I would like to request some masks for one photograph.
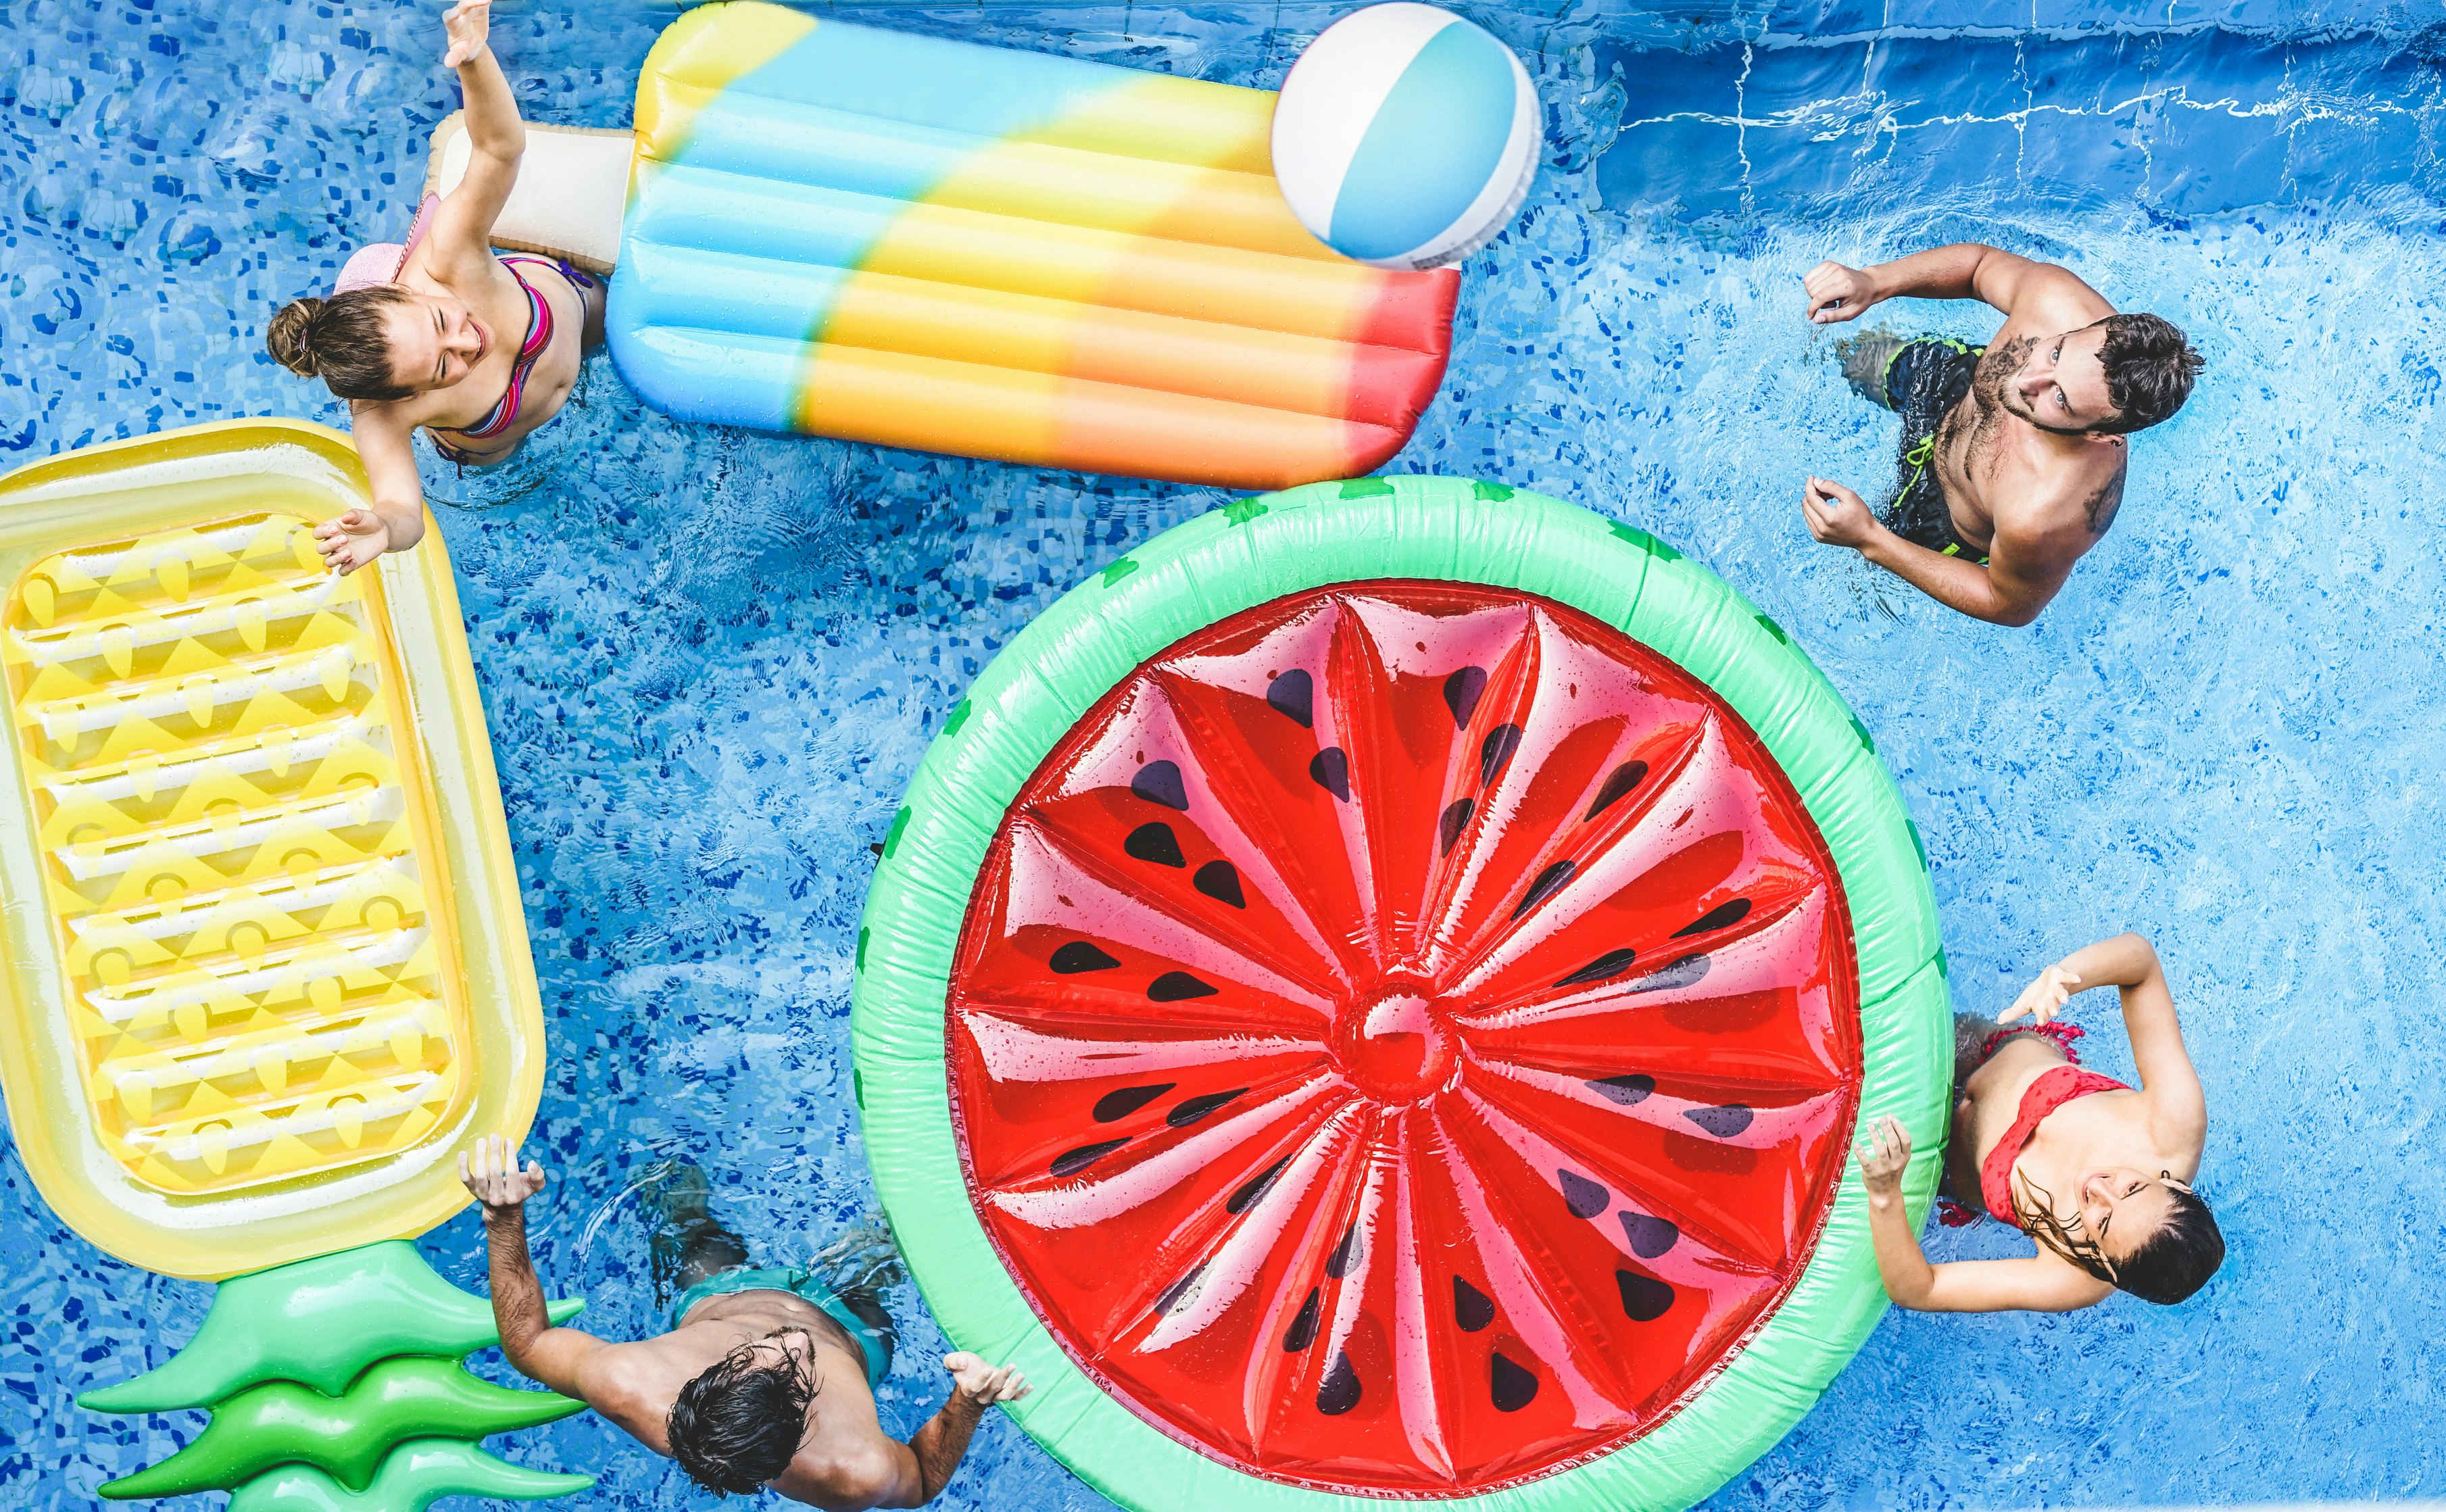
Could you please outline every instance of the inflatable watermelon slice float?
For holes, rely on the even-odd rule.
[[[1924,860],[1866,734],[1780,630],[1668,547],[1559,502],[1488,485],[1408,479],[1321,486],[1247,502],[1172,531],[1073,593],[1006,651],[950,721],[895,824],[861,931],[856,1040],[870,1151],[887,1205],[928,1298],[961,1346],[1018,1359],[1044,1387],[1016,1415],[1099,1489],[1132,1507],[1338,1503],[1387,1496],[1535,1504],[1686,1505],[1774,1442],[1843,1362],[1883,1305],[1845,1144],[1862,1113],[1897,1112],[1928,1153],[1910,1190],[1924,1203],[1940,1148],[1950,1041]]]

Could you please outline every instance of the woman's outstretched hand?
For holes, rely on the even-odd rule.
[[[2032,1016],[2038,1025],[2048,1024],[2062,1011],[2072,993],[2080,988],[2083,978],[2060,963],[2048,967],[2022,992],[2013,1005],[1998,1016],[1998,1024],[2008,1024],[2025,1015]]]
[[[327,565],[345,576],[371,562],[390,548],[390,529],[388,523],[377,510],[361,507],[351,509],[314,527],[315,542]]]
[[[1855,1157],[1862,1175],[1863,1185],[1873,1200],[1889,1199],[1900,1194],[1902,1179],[1910,1161],[1912,1146],[1906,1131],[1894,1117],[1886,1114],[1875,1121],[1855,1145]]]
[[[447,43],[442,66],[455,68],[472,61],[483,52],[487,45],[490,0],[458,0],[443,16]]]

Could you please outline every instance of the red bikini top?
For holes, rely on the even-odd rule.
[[[1980,1166],[1981,1198],[1989,1214],[2001,1221],[2020,1226],[2013,1208],[2011,1176],[2015,1162],[2042,1121],[2063,1104],[2093,1093],[2131,1089],[2112,1078],[2069,1065],[2055,1067],[2036,1078],[2023,1094],[2015,1121]]]

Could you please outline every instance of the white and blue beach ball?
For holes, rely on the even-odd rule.
[[[1297,217],[1313,235],[1349,257],[1382,267],[1425,270],[1459,261],[1503,230],[1525,199],[1537,164],[1541,136],[1538,98],[1526,69],[1505,45],[1474,24],[1435,7],[1402,0],[1363,9],[1332,24],[1307,48],[1288,74],[1273,118],[1270,154],[1281,191]]]

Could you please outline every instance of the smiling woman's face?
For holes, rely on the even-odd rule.
[[[2132,1167],[2115,1167],[2083,1173],[2076,1186],[2083,1224],[2111,1263],[2121,1264],[2165,1221],[2173,1206],[2173,1190],[2156,1175]]]
[[[395,384],[418,393],[449,387],[462,380],[490,350],[491,334],[462,301],[444,295],[419,293],[386,312],[386,333]]]

